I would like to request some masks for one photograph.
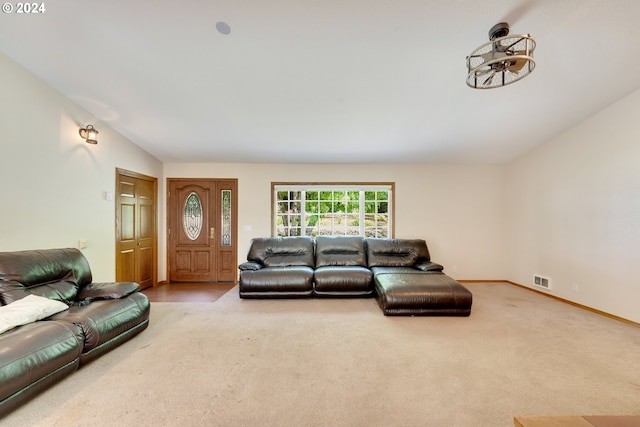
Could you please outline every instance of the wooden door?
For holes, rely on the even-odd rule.
[[[237,207],[237,179],[168,179],[168,242],[169,282],[235,282],[237,275],[237,233],[236,229]]]
[[[156,221],[157,179],[117,168],[116,179],[116,281],[133,281],[139,283],[141,289],[157,285],[157,232]]]

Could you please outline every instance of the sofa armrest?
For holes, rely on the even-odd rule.
[[[263,265],[257,262],[249,261],[241,263],[238,267],[240,271],[254,271],[259,270],[263,268]]]
[[[89,301],[104,299],[120,299],[139,290],[139,284],[135,282],[107,282],[103,283],[92,283],[82,288],[79,292],[77,298],[78,301]]]
[[[419,270],[427,272],[442,272],[444,268],[442,265],[429,261],[423,261],[418,263],[417,263],[414,267]]]

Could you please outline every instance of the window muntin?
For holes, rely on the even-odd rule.
[[[272,208],[273,216],[273,236],[359,235],[367,237],[392,237],[393,184],[272,184],[273,190]]]

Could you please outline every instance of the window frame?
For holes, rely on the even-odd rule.
[[[395,182],[271,182],[271,237],[277,236],[277,225],[278,215],[277,208],[278,204],[277,191],[311,191],[315,192],[324,191],[388,191],[388,230],[389,238],[395,238]],[[361,209],[360,215],[364,215]],[[304,227],[302,227],[302,233],[304,233]]]

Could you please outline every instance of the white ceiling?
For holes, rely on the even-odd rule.
[[[163,162],[240,162],[355,163],[419,162],[438,163],[500,163],[509,161],[632,92],[640,88],[640,1],[636,0],[420,0],[180,0],[46,0],[44,13],[28,15],[0,14],[0,51],[7,55]],[[537,42],[535,72],[511,86],[489,90],[467,88],[465,58],[475,48],[488,41],[488,30],[501,20],[510,23],[512,34],[531,33]],[[216,22],[227,22],[232,32],[225,36],[216,30]]]

